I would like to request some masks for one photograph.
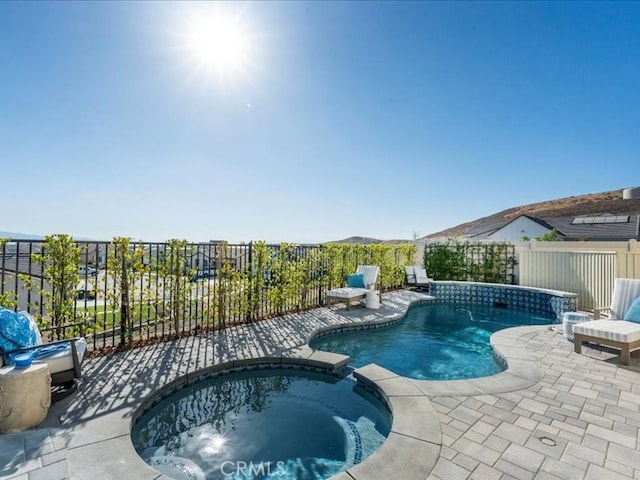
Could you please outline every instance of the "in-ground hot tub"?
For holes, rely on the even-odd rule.
[[[343,375],[329,374],[310,367],[271,368],[267,365],[254,365],[241,371],[237,369],[203,375],[188,384],[159,393],[133,419],[132,442],[139,455],[155,469],[177,479],[273,479],[290,480],[302,478],[316,480],[324,479],[361,462],[383,444],[391,428],[391,415],[386,404],[375,392],[369,391]]]

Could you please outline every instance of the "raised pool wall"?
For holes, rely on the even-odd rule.
[[[577,294],[549,289],[501,284],[473,282],[447,281],[430,281],[429,297],[412,302],[412,306],[435,303],[470,303],[492,305],[499,304],[505,308],[510,308],[555,319],[560,324],[562,320],[562,314],[566,311],[576,311],[577,301]],[[309,339],[309,344],[319,338],[336,333],[381,328],[401,322],[406,317],[406,311],[404,315],[397,315],[392,318],[383,320],[375,320],[323,327],[314,332]]]
[[[431,281],[429,287],[429,295],[435,297],[435,302],[485,304],[486,305],[501,306],[553,318],[560,322],[562,318],[562,314],[567,311],[576,311],[577,301],[577,294],[573,293],[540,288],[511,285],[474,282],[442,281]]]

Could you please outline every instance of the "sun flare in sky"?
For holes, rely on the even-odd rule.
[[[192,10],[187,17],[181,33],[181,50],[185,55],[189,64],[200,75],[221,79],[234,77],[240,74],[245,74],[251,65],[253,54],[254,35],[244,15],[245,10],[237,11],[226,10],[221,7],[225,5],[214,4],[213,8]]]

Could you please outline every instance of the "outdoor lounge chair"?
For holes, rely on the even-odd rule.
[[[0,325],[0,336],[2,340],[0,348],[0,368],[5,364],[12,364],[14,356],[21,353],[32,353],[34,363],[39,362],[46,363],[51,376],[52,398],[54,402],[75,391],[77,384],[77,379],[81,378],[81,366],[87,346],[85,338],[76,338],[44,343],[38,327],[26,312],[16,313],[1,309],[5,315],[9,313],[15,315],[19,324],[10,326],[6,325],[6,316],[4,324]],[[28,323],[31,330],[27,335],[35,341],[29,346],[10,349],[6,345],[19,346],[24,336],[20,338],[15,336],[16,329],[22,328]]]
[[[365,298],[368,291],[375,289],[379,273],[379,266],[363,265],[358,266],[355,274],[348,277],[348,286],[327,291],[326,297],[328,306],[335,302],[345,302],[348,311],[352,304]],[[361,284],[351,283],[356,281],[361,280]],[[353,278],[362,275],[361,279]]]
[[[429,283],[434,279],[429,278],[426,271],[423,267],[417,266],[405,266],[406,281],[406,285],[410,288],[422,291],[428,291],[429,287]]]
[[[640,312],[640,279],[629,279],[617,278],[615,280],[611,306],[606,309],[594,309],[594,318],[600,318],[602,310],[609,310],[609,319],[599,319],[574,325],[573,329],[574,337],[574,349],[575,353],[581,353],[582,342],[586,342],[613,347],[621,350],[620,362],[625,365],[630,365],[630,352],[640,348],[640,317],[635,317],[636,307]]]

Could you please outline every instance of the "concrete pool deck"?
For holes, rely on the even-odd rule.
[[[395,416],[391,435],[381,448],[364,462],[333,478],[341,480],[408,479],[454,480],[460,478],[495,479],[583,479],[628,478],[640,480],[640,363],[635,353],[630,367],[618,366],[617,356],[604,349],[585,347],[579,356],[561,334],[544,326],[509,328],[492,336],[493,345],[509,362],[509,370],[492,377],[460,381],[435,382],[406,379],[373,364],[356,371],[357,378],[375,383],[388,399]],[[0,435],[0,478],[22,480],[81,478],[103,479],[126,478],[165,478],[135,456],[129,437],[132,415],[150,393],[184,376],[224,362],[242,362],[264,357],[277,362],[290,362],[299,357],[319,364],[339,362],[339,356],[313,351],[305,344],[316,330],[332,325],[390,320],[402,315],[412,302],[426,297],[416,292],[400,291],[384,294],[381,310],[355,308],[348,312],[340,305],[297,314],[87,360],[83,367],[84,378],[77,393],[51,407],[46,422],[28,431]]]

